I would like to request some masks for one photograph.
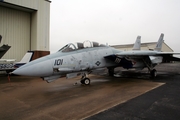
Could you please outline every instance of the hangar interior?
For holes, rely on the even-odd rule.
[[[2,36],[2,40],[0,46],[4,45],[2,44],[7,44],[11,47],[7,53],[3,56],[3,59],[16,59],[16,61],[20,61],[27,51],[49,51],[49,37],[50,17],[50,5],[51,1],[47,0],[0,0],[0,35]]]

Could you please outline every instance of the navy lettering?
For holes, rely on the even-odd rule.
[[[55,61],[54,66],[57,65],[62,65],[63,63],[63,59],[58,59],[56,60]]]

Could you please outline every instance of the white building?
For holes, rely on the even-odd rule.
[[[0,46],[3,44],[7,44],[11,46],[10,50],[5,54],[3,58],[6,59],[16,59],[16,61],[20,61],[21,59],[27,51],[32,50],[49,51],[49,37],[50,31],[49,33],[50,21],[50,5],[51,1],[47,0],[0,0],[0,35],[2,35],[2,41]]]

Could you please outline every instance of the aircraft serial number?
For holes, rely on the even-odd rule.
[[[62,65],[63,63],[63,59],[57,59],[56,61],[55,59],[54,66],[57,65]]]

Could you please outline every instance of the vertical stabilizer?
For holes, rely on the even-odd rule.
[[[137,36],[137,38],[135,42],[132,50],[140,50],[141,48],[141,36]]]
[[[20,62],[16,62],[14,66],[16,68],[18,68],[27,63],[31,61],[33,54],[33,52],[29,51],[23,56],[23,57]]]
[[[21,63],[26,63],[30,62],[33,55],[33,52],[27,52],[23,57],[20,62]]]
[[[0,60],[4,55],[11,47],[12,46],[4,45],[0,47]]]
[[[0,48],[0,60],[4,55],[11,47],[11,46],[6,45],[2,45]],[[0,34],[0,42],[1,44],[2,37]]]
[[[164,42],[163,37],[164,39],[164,34],[162,32],[161,34],[158,41],[154,50],[157,51],[161,51],[162,47],[162,43]]]

